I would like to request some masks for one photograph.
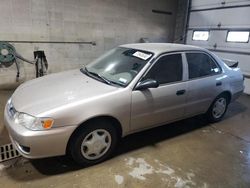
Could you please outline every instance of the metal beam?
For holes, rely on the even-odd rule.
[[[208,50],[216,52],[228,53],[235,54],[246,55],[250,55],[250,52],[245,51],[245,52],[243,51],[239,51],[229,50],[215,49],[211,49],[207,48]]]
[[[194,12],[205,11],[215,10],[224,9],[239,8],[246,7],[250,7],[250,4],[245,4],[247,5],[239,5],[225,6],[218,7],[208,8],[198,9],[194,9],[190,10],[190,12]]]
[[[191,27],[187,29],[190,30],[196,30],[201,31],[205,30],[203,31],[209,31],[207,30],[211,31],[212,30],[216,31],[220,30],[218,31],[223,30],[238,31],[250,31],[250,28],[239,28],[225,27],[207,27],[199,28],[195,27]]]
[[[169,11],[157,10],[153,9],[152,12],[155,13],[161,14],[172,15],[173,13]]]

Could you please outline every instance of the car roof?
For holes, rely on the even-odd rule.
[[[195,50],[203,50],[204,52],[204,49],[196,46],[186,45],[182,44],[170,43],[135,43],[133,44],[128,44],[122,45],[119,47],[131,48],[145,51],[152,52],[156,55],[157,55],[168,52],[178,51]]]

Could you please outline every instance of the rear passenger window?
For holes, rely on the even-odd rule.
[[[173,54],[171,55],[167,55],[160,58],[152,67],[144,78],[145,79],[153,79],[158,81],[160,85],[161,84],[164,84],[172,82],[181,81],[182,79],[182,72],[183,74],[182,65],[182,58],[181,54]]]
[[[213,59],[212,59],[207,55],[203,53],[186,53],[187,60],[188,64],[189,76],[190,79],[195,78],[212,75],[219,73],[221,71],[217,64],[215,63]]]

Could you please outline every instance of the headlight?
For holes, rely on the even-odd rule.
[[[14,115],[15,123],[22,125],[28,129],[33,130],[46,130],[51,128],[53,124],[53,119],[49,118],[40,118],[32,116],[28,114],[16,112],[15,117]]]

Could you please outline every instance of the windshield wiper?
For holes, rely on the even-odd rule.
[[[85,67],[81,69],[84,70],[88,75],[92,75],[100,79],[104,82],[110,85],[112,85],[110,81],[104,77],[100,75],[97,73],[90,71]]]

